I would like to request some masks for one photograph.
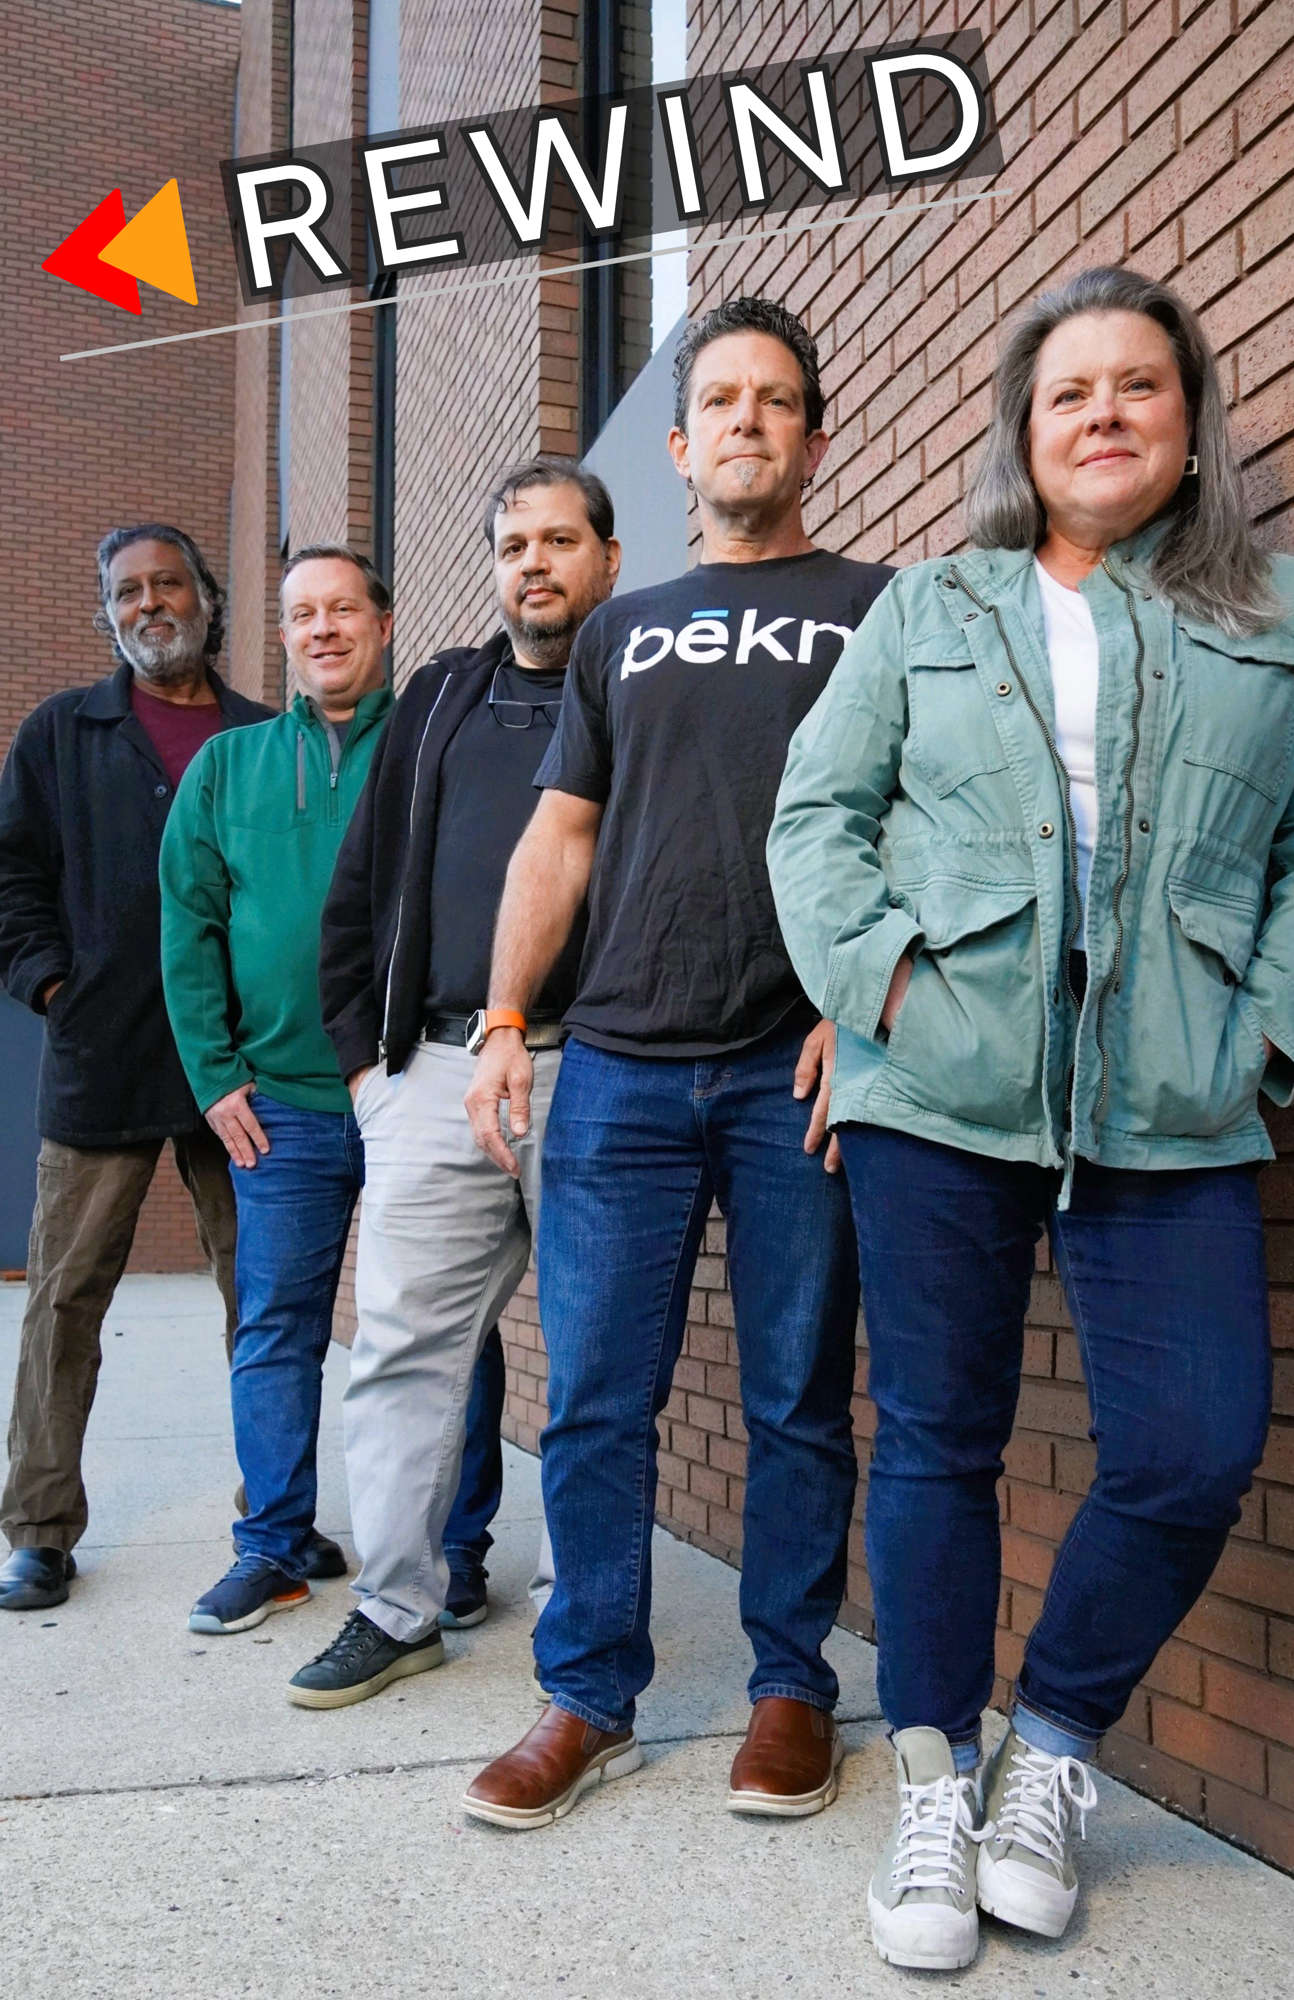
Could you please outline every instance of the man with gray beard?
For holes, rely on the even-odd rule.
[[[236,1323],[233,1277],[235,1214],[224,1147],[206,1125],[189,1090],[167,1019],[161,978],[158,855],[163,828],[178,781],[203,742],[222,729],[267,719],[270,711],[227,688],[213,670],[222,637],[224,595],[192,538],[170,526],[116,528],[99,544],[97,629],[111,638],[119,665],[108,678],[46,699],[19,727],[0,780],[0,983],[47,1021],[36,1114],[42,1140],[28,1263],[29,1289],[8,1439],[9,1468],[0,1521],[13,1552],[0,1571],[0,1609],[42,1609],[65,1600],[88,1515],[80,1453],[99,1371],[101,1323],[127,1260],[141,1208],[166,1139],[194,1203],[198,1233],[225,1301],[228,1343]]]

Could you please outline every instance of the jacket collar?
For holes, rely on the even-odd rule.
[[[86,692],[77,709],[79,715],[90,719],[114,722],[122,721],[133,712],[131,697],[134,678],[130,665],[123,661],[112,674],[93,684]],[[209,667],[208,678],[222,713],[231,712],[230,691],[217,673]]]
[[[383,716],[394,701],[394,693],[385,681],[376,688],[369,690],[357,704],[352,721],[357,725]],[[301,724],[322,725],[324,721],[322,712],[310,697],[298,690],[290,705],[289,713]]]
[[[1035,554],[1033,548],[977,549],[949,556],[938,568],[936,582],[954,570],[989,603],[1010,588],[1032,564]],[[1154,552],[1170,525],[1166,518],[1160,518],[1144,525],[1132,535],[1109,546],[1105,560],[1113,569],[1134,570],[1145,576]]]

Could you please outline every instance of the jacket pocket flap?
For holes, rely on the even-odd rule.
[[[956,630],[944,627],[918,633],[905,640],[904,655],[906,666],[927,669],[971,669],[975,663],[965,638]]]
[[[1251,902],[1227,897],[1179,879],[1170,878],[1167,887],[1169,901],[1185,935],[1192,941],[1215,953],[1239,981],[1244,975],[1253,952],[1256,932],[1257,910]]]
[[[1037,899],[1034,882],[986,886],[952,878],[940,878],[926,882],[920,888],[901,897],[902,904],[912,912],[923,930],[925,950],[944,950],[967,937],[989,929],[1017,914]]]
[[[1178,614],[1177,622],[1194,642],[1237,663],[1252,662],[1294,669],[1294,624],[1288,619],[1263,631],[1232,638],[1209,623]]]

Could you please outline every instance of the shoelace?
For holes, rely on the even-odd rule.
[[[968,1841],[981,1842],[993,1829],[975,1827],[976,1791],[975,1780],[968,1776],[955,1779],[946,1775],[929,1784],[900,1783],[900,1824],[891,1879],[900,1890],[923,1888],[946,1889],[960,1894],[964,1891]]]
[[[1085,1814],[1097,1804],[1097,1792],[1087,1765],[1073,1756],[1053,1756],[1021,1743],[1014,1753],[996,1825],[997,1838],[1020,1845],[1054,1866],[1062,1866],[1072,1812],[1077,1812],[1080,1838],[1085,1839]]]
[[[349,1665],[352,1656],[370,1643],[370,1634],[379,1636],[377,1628],[357,1609],[350,1613],[337,1636],[310,1664],[318,1664],[327,1660]]]

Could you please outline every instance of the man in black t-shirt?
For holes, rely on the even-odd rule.
[[[414,675],[393,711],[344,842],[323,917],[320,974],[323,1020],[351,1092],[364,1144],[365,1179],[356,1273],[357,1330],[343,1415],[353,1531],[362,1566],[354,1587],[360,1602],[329,1649],[294,1675],[288,1697],[301,1706],[333,1708],[366,1698],[396,1679],[440,1664],[439,1624],[475,1625],[485,1614],[486,1505],[469,1546],[449,1546],[446,1531],[464,1444],[464,1414],[478,1352],[525,1270],[537,1214],[543,1117],[560,1058],[561,1016],[573,996],[581,937],[553,958],[531,1016],[526,1045],[534,1054],[536,1113],[516,1182],[472,1147],[460,1101],[473,1072],[472,1021],[486,1005],[491,936],[509,857],[535,807],[534,777],[557,724],[571,643],[585,616],[611,592],[620,566],[610,498],[603,483],[569,460],[540,458],[510,468],[487,499],[484,522],[504,629],[480,648],[447,650]],[[504,1367],[496,1333],[484,1349],[500,1410]],[[456,1533],[469,1532],[463,1493],[454,1510]],[[552,1583],[545,1549],[533,1591]],[[472,1403],[490,1391],[478,1372]]]
[[[525,1013],[563,947],[587,892],[588,930],[563,1064],[546,1130],[539,1286],[551,1370],[542,1473],[558,1583],[536,1633],[537,1667],[553,1706],[524,1739],[476,1778],[463,1803],[474,1816],[521,1828],[552,1823],[590,1784],[637,1768],[634,1700],[651,1679],[650,1554],[659,1418],[683,1338],[692,1272],[712,1199],[725,1215],[747,1449],[741,1612],[755,1655],[750,1729],[731,1770],[730,1807],[784,1817],[816,1813],[836,1796],[835,1677],[820,1652],[841,1600],[856,1470],[850,1418],[858,1289],[853,1234],[833,1140],[820,1164],[835,1036],[801,992],[781,941],[763,852],[789,741],[890,572],[814,549],[804,530],[800,500],[827,448],[815,345],[798,319],[767,300],[736,300],[691,325],[678,348],[672,457],[697,494],[703,561],[683,579],[604,605],[587,620],[573,652],[559,729],[539,775],[544,797],[510,865],[491,966],[490,1007]],[[513,1172],[517,1163],[500,1131],[499,1100],[509,1099],[511,1132],[525,1131],[531,1068],[520,1031],[505,1025],[489,1034],[467,1102],[478,1146]]]

